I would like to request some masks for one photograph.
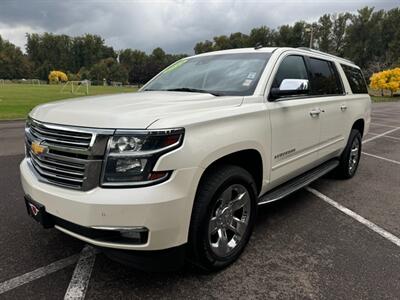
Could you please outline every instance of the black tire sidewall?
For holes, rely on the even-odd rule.
[[[207,270],[217,270],[226,267],[238,258],[244,249],[251,235],[257,215],[257,203],[256,205],[257,194],[255,184],[253,178],[247,171],[239,167],[226,165],[216,169],[212,172],[206,175],[208,177],[199,185],[199,190],[197,194],[193,210],[191,226],[189,236],[189,243],[191,244],[194,255],[198,265]],[[208,238],[208,224],[216,201],[221,192],[233,184],[241,184],[246,188],[249,193],[251,200],[251,208],[249,222],[245,233],[236,249],[229,255],[225,257],[217,257],[212,250]],[[203,189],[207,187],[206,191],[200,189]]]
[[[356,174],[361,156],[362,146],[362,139],[361,134],[358,130],[352,129],[351,133],[350,134],[349,139],[343,154],[342,155],[339,167],[340,176],[343,178],[351,178]],[[354,170],[350,173],[349,166],[349,161],[351,153],[351,149],[354,141],[356,139],[358,139],[359,143],[359,153],[357,163]]]

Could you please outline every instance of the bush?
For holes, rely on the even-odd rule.
[[[48,78],[51,83],[66,82],[68,81],[68,77],[67,76],[64,72],[60,71],[56,71],[54,70],[53,72],[52,70],[48,76]]]
[[[388,90],[391,92],[391,96],[393,96],[393,92],[394,93],[400,89],[400,68],[396,68],[388,70],[387,70],[373,74],[370,79],[370,88],[378,90],[382,90],[381,91],[383,95],[383,90]]]
[[[67,77],[69,81],[80,81],[81,79],[79,73],[77,74],[72,73],[68,72]]]

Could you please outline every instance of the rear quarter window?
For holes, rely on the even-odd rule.
[[[353,94],[367,94],[368,92],[366,82],[362,73],[360,69],[356,68],[346,65],[341,64],[341,66],[343,70],[351,88]]]

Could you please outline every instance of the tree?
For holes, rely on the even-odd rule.
[[[214,50],[224,50],[233,48],[231,44],[230,39],[225,35],[220,35],[222,36],[217,36],[213,38],[214,40],[214,47],[213,45]]]
[[[359,10],[357,15],[352,15],[350,19],[352,24],[347,27],[346,38],[346,45],[344,49],[344,55],[354,61],[359,65],[365,66],[372,57],[374,56],[373,49],[368,47],[371,43],[371,39],[373,39],[375,43],[379,43],[379,36],[371,36],[371,29],[376,25],[372,23],[373,8],[366,7]]]
[[[310,39],[310,34],[306,34],[306,28],[309,28],[311,25],[303,21],[299,21],[292,26],[288,25],[284,25],[279,28],[276,37],[275,42],[277,46],[282,47],[308,47]]]
[[[319,50],[326,52],[331,52],[333,49],[332,29],[333,23],[329,14],[325,14],[319,18],[318,25],[318,35],[317,33],[318,46]]]
[[[8,41],[2,39],[0,35],[0,79],[30,78],[32,74],[32,66],[28,58],[24,55],[20,49]]]
[[[332,44],[332,54],[343,56],[344,40],[347,27],[347,23],[350,18],[350,14],[346,13],[344,14],[336,14],[332,15],[332,26],[333,26],[331,34]]]
[[[100,61],[91,67],[89,74],[90,79],[96,81],[101,82],[105,79],[108,82],[112,81],[126,83],[128,80],[128,72],[122,65],[118,63],[116,59],[112,58],[108,58]]]
[[[128,81],[132,83],[144,83],[145,78],[143,76],[146,71],[146,65],[148,57],[146,53],[142,51],[129,49],[125,49],[120,52],[119,61],[124,66],[128,73]]]
[[[274,45],[274,31],[270,30],[267,26],[260,26],[262,27],[254,28],[250,31],[250,35],[248,39],[249,40],[248,45],[250,47],[254,47],[258,44],[260,44],[265,47],[272,46]]]
[[[213,42],[207,40],[203,42],[199,42],[195,45],[194,50],[195,54],[199,54],[209,52],[214,51],[213,44]]]
[[[400,65],[400,8],[395,8],[386,12],[386,14],[382,22],[382,27],[383,29],[382,34],[382,38],[384,42],[385,53],[384,55],[386,64],[390,64],[392,66],[396,66]]]
[[[237,33],[232,33],[229,37],[230,47],[233,48],[241,48],[248,47],[249,45],[249,36],[240,32],[235,32]]]
[[[27,40],[26,49],[29,59],[33,63],[37,76],[43,79],[47,78],[47,74],[46,70],[57,69],[65,70],[69,72],[76,73],[83,67],[89,68],[102,59],[110,58],[116,58],[116,54],[112,47],[106,46],[104,41],[100,36],[88,34],[78,37],[70,37],[66,35],[57,35],[48,33],[42,34],[27,34]]]

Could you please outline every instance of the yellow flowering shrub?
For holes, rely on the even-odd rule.
[[[49,81],[55,83],[62,82],[66,82],[68,81],[68,77],[67,76],[64,72],[60,71],[51,71],[48,77]]]
[[[370,77],[370,88],[377,90],[390,90],[392,94],[400,89],[400,68],[393,68],[395,69],[386,70],[381,72],[375,73]]]

